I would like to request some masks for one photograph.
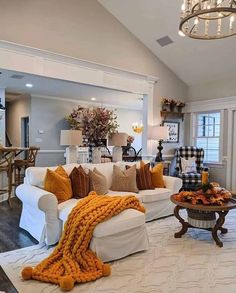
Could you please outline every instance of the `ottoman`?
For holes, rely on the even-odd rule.
[[[145,224],[145,214],[134,209],[128,209],[115,216],[108,220],[97,225],[95,229],[94,229],[92,241],[90,243],[90,249],[96,253],[98,257],[99,257],[105,262],[111,261],[125,257],[136,252],[147,250],[149,246],[148,237]],[[78,203],[78,199],[71,199],[67,201],[65,205],[64,203],[59,204],[59,218],[62,222],[61,224],[62,230],[70,212],[74,206]]]

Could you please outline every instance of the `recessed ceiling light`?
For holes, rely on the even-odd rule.
[[[24,85],[29,88],[32,88],[33,86],[33,84],[27,83]]]
[[[94,97],[91,98],[92,101],[96,101],[96,98]]]

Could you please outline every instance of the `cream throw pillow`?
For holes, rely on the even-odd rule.
[[[93,171],[89,170],[90,184],[90,191],[94,191],[99,195],[103,195],[107,193],[108,193],[108,185],[106,177],[100,172],[99,172],[95,167]]]
[[[192,157],[187,160],[181,157],[181,162],[182,172],[185,173],[195,173],[197,172],[196,165],[196,158],[194,157]]]
[[[112,184],[111,189],[114,191],[138,192],[138,190],[136,180],[136,165],[134,165],[128,169],[124,171],[121,170],[118,166],[114,165],[113,168]]]

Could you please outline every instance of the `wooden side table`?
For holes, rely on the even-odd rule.
[[[225,220],[226,216],[230,210],[236,208],[236,200],[232,199],[227,203],[221,206],[206,205],[202,205],[198,204],[194,205],[186,202],[180,202],[175,200],[172,194],[171,200],[176,206],[174,210],[174,215],[179,221],[182,225],[182,229],[173,236],[176,238],[181,238],[187,231],[189,227],[207,230],[212,232],[212,236],[216,243],[219,247],[223,247],[223,243],[220,240],[217,234],[218,230],[219,231],[224,234],[229,231],[223,227]],[[188,222],[183,219],[178,212],[182,209],[186,209],[188,214]],[[205,225],[197,226],[198,221],[203,223],[203,225],[205,221]],[[216,220],[216,213],[219,216]]]

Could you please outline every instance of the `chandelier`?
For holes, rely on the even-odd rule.
[[[143,124],[141,120],[140,124],[136,122],[132,124],[132,130],[136,133],[142,133],[143,129]]]
[[[225,38],[236,34],[236,0],[184,0],[181,9],[181,19],[179,27],[179,35],[184,36],[186,35],[192,38],[198,39],[209,40]]]

